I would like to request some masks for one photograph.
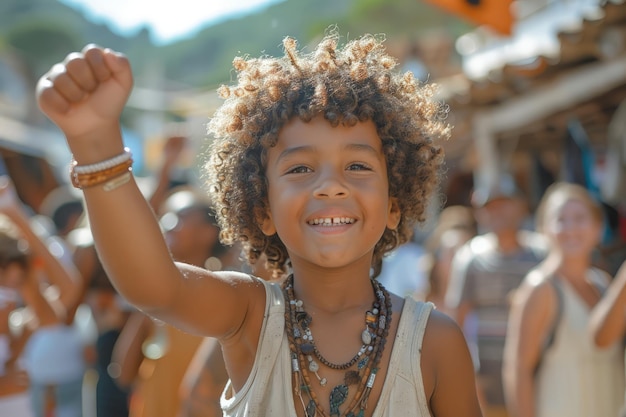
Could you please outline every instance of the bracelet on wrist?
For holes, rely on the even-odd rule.
[[[80,165],[73,159],[71,163],[69,172],[72,185],[77,188],[82,189],[91,187],[103,184],[108,185],[109,182],[117,177],[124,176],[124,181],[118,180],[116,183],[104,188],[108,191],[118,187],[129,180],[133,162],[132,155],[126,147],[124,153],[103,161],[97,163],[86,165]]]
[[[123,153],[120,154],[106,160],[91,164],[85,165],[79,165],[73,158],[71,163],[75,172],[78,174],[86,174],[93,173],[101,171],[108,169],[132,159],[132,154],[129,148],[125,147]]]

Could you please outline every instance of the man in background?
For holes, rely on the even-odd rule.
[[[499,183],[487,188],[479,188],[473,192],[472,201],[480,233],[457,251],[452,262],[449,285],[445,298],[446,310],[453,316],[464,331],[472,353],[477,373],[477,385],[485,417],[507,417],[502,384],[502,362],[509,308],[509,301],[513,291],[520,285],[525,275],[543,259],[545,252],[545,243],[540,234],[523,229],[522,225],[528,214],[527,202],[511,177],[504,176]]]

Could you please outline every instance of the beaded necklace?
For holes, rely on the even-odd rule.
[[[362,417],[367,407],[367,402],[376,378],[378,367],[385,345],[391,318],[391,299],[385,288],[377,280],[371,280],[376,299],[365,315],[365,328],[361,334],[362,346],[350,360],[341,364],[332,363],[322,355],[315,344],[312,332],[309,327],[313,318],[304,310],[302,301],[295,298],[293,287],[293,275],[289,275],[282,287],[286,302],[285,321],[291,355],[294,393],[301,403],[306,417],[327,417],[312,389],[310,374],[314,374],[320,386],[326,386],[327,380],[319,375],[320,366],[317,361],[329,368],[337,370],[346,370],[343,383],[336,386],[332,389],[329,397],[331,417]],[[356,384],[356,394],[345,410],[341,413],[338,408],[347,400],[349,387]]]

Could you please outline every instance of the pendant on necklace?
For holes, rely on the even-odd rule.
[[[306,415],[306,417],[315,417],[316,415],[316,410],[317,408],[314,400],[311,399],[308,404],[305,411]]]
[[[360,376],[358,371],[354,370],[350,370],[345,373],[344,378],[344,384],[348,386],[353,385],[357,385],[360,381]]]
[[[347,397],[348,393],[348,388],[345,384],[341,384],[334,387],[330,394],[330,416],[340,416],[339,406],[344,403]]]
[[[364,345],[368,345],[371,343],[372,339],[371,333],[370,333],[368,328],[366,328],[362,333],[361,338]]]

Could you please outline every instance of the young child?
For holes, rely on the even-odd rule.
[[[209,124],[214,140],[207,169],[224,243],[243,242],[245,253],[252,264],[263,254],[274,271],[291,273],[281,286],[239,272],[215,272],[172,261],[155,217],[130,175],[131,156],[124,148],[118,119],[133,85],[130,64],[122,54],[92,45],[68,56],[41,78],[37,94],[40,108],[63,130],[74,158],[71,175],[73,183],[84,191],[90,222],[100,256],[115,286],[125,298],[148,314],[193,333],[215,337],[220,341],[230,380],[221,400],[225,416],[480,416],[469,353],[462,334],[454,322],[428,305],[390,294],[370,277],[379,271],[383,255],[405,241],[414,223],[423,219],[429,194],[436,188],[442,152],[434,141],[446,136],[445,108],[432,100],[433,87],[418,84],[409,72],[403,76],[392,71],[396,64],[375,36],[365,36],[339,48],[337,35],[327,35],[311,54],[301,55],[293,38],[284,39],[284,58],[234,59],[239,84],[220,89],[226,100]]]

